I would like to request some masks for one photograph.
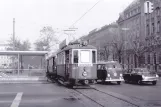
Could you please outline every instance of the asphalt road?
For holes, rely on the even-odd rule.
[[[92,101],[71,90],[62,86],[58,86],[58,84],[0,84],[0,107],[99,107],[99,105],[93,102],[89,102]]]
[[[121,85],[117,85],[117,84],[113,82],[114,83],[106,83],[104,84],[100,83],[94,86],[97,89],[107,93],[111,95],[113,95],[120,98],[121,97],[123,99],[127,99],[127,98],[131,99],[131,101],[135,103],[140,103],[138,102],[143,103],[140,105],[147,107],[161,107],[161,77],[156,86],[154,86],[150,83],[141,85],[140,85],[133,83],[124,83],[124,81]]]
[[[93,85],[94,89],[77,89],[75,90],[66,88],[66,87],[58,85],[57,83],[44,84],[38,83],[40,84],[0,84],[0,107],[137,107],[141,102],[141,107],[161,107],[161,82],[160,80],[156,86],[146,84],[139,86],[141,85],[133,84],[128,84],[122,83],[121,85],[113,84],[99,84]]]

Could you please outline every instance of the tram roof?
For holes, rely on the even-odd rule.
[[[22,55],[44,55],[48,53],[47,51],[0,51],[0,55],[19,55],[17,54]]]
[[[95,49],[97,48],[91,45],[84,46],[74,45],[69,45],[63,49],[58,51],[57,53],[59,53],[66,50],[75,49]]]

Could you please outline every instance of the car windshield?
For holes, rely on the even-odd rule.
[[[122,68],[120,64],[116,62],[112,62],[105,65],[107,66],[105,67],[110,68]]]

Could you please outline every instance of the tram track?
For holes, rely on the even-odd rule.
[[[93,102],[97,104],[102,107],[106,107],[105,106],[91,98],[85,94],[76,89],[73,90],[77,92],[80,94],[81,94],[85,97],[89,99]]]
[[[96,88],[93,88],[95,90],[120,100],[126,102],[134,106],[136,106],[136,107],[141,107],[138,105],[133,103],[134,102],[128,101],[124,99],[123,98],[118,97],[114,95],[107,93]],[[92,88],[92,87],[91,87]]]
[[[134,101],[130,100],[130,96],[129,99],[121,98],[120,96],[114,95],[113,94],[102,91],[94,87],[89,86],[89,88],[79,88],[81,89],[77,88],[71,88],[70,86],[70,88],[64,84],[63,84],[59,82],[58,83],[66,87],[67,88],[69,89],[67,89],[70,93],[74,93],[77,95],[75,96],[74,94],[72,95],[75,99],[79,99],[78,96],[78,95],[82,95],[86,98],[93,102],[101,107],[106,107],[106,104],[102,104],[101,102],[103,101],[97,101],[99,100],[104,96],[103,100],[104,100],[105,103],[106,101],[108,106],[108,103],[112,103],[108,101],[110,100],[108,99],[112,99],[115,100],[112,102],[117,103],[115,102],[114,101],[118,101],[125,104],[130,105],[128,106],[121,106],[124,107],[141,107],[141,105],[140,104],[136,104],[136,101],[134,104]],[[93,97],[92,98],[89,94],[91,93],[96,94],[97,92],[97,96]]]
[[[89,87],[92,89],[71,89],[78,93],[82,95],[88,99],[102,107],[106,107],[106,101],[108,106],[108,103],[112,103],[108,100],[110,99],[114,99],[114,101],[120,100],[118,101],[125,104],[122,105],[126,104],[130,106],[127,107],[140,107],[140,106],[134,103],[118,97],[107,93],[92,87]],[[88,95],[88,91],[90,94],[90,92],[94,94],[96,94],[96,97],[95,95],[96,98],[92,97],[89,93]],[[97,100],[104,100],[104,102],[100,101]],[[124,107],[123,105],[122,107]]]

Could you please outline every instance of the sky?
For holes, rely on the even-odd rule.
[[[65,32],[63,31],[70,27],[75,22],[97,2],[100,0],[1,0],[0,1],[0,42],[5,44],[7,40],[12,36],[13,32],[13,18],[15,18],[15,36],[21,39],[21,40],[25,40],[27,39],[32,43],[34,43],[40,36],[40,30],[45,26],[52,26],[52,27],[56,33],[57,37],[61,40],[65,39],[67,37],[67,33],[72,35],[76,38],[79,38],[81,36],[86,35],[92,30],[96,28],[99,28],[105,25],[107,25],[117,20],[119,16],[119,13],[123,11],[133,0],[102,0],[80,20],[76,23],[73,27],[77,28],[75,32]]]

